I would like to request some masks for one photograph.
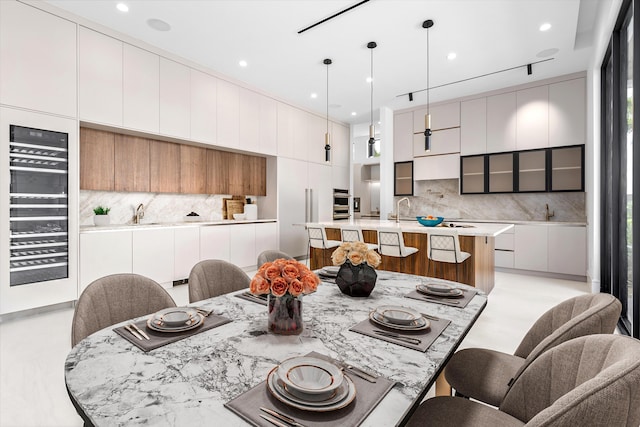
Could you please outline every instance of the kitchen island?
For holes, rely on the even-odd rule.
[[[428,234],[437,232],[440,227],[424,227],[415,220],[402,220],[398,221],[361,219],[346,221],[332,221],[313,223],[313,224],[325,226],[328,240],[341,240],[340,227],[350,225],[356,225],[362,228],[365,242],[377,244],[377,230],[381,228],[394,228],[402,230],[404,238],[405,246],[418,248],[418,252],[405,258],[382,256],[382,261],[378,269],[390,271],[402,272],[416,275],[437,277],[450,280],[456,280],[456,264],[433,262],[427,275],[428,261]],[[514,224],[470,222],[446,222],[447,227],[452,224],[459,234],[461,250],[470,253],[471,257],[458,266],[458,281],[478,288],[487,293],[491,291],[495,284],[495,263],[494,259],[495,237],[500,234],[512,228]],[[310,259],[311,268],[316,269],[331,264],[331,254],[334,249],[326,250],[311,248]]]

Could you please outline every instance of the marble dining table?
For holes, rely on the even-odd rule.
[[[230,318],[231,322],[147,352],[141,350],[113,331],[116,325],[100,330],[81,341],[69,353],[65,362],[65,383],[70,397],[85,420],[96,426],[187,426],[194,425],[245,426],[249,424],[223,405],[265,380],[270,370],[286,359],[314,351],[355,366],[363,367],[395,382],[394,386],[362,422],[361,426],[388,426],[404,424],[431,387],[446,363],[480,315],[487,302],[487,295],[479,291],[464,308],[406,298],[426,277],[378,270],[377,284],[368,298],[355,298],[344,295],[334,283],[325,279],[314,294],[305,296],[303,300],[304,331],[299,335],[275,335],[267,331],[267,307],[229,294],[191,304]],[[402,305],[451,322],[425,352],[419,351],[348,330],[369,317],[370,311],[381,305]],[[474,289],[466,285],[444,281],[465,289]]]

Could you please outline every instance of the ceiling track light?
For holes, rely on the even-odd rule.
[[[328,113],[329,109],[329,65],[332,64],[332,60],[328,58],[323,61],[326,66],[326,86],[327,90],[326,95],[326,123],[325,144],[324,148],[325,152],[325,162],[329,163],[331,159],[330,157],[331,143],[331,139],[329,131],[329,117]]]
[[[373,122],[373,66],[373,49],[377,47],[377,43],[372,41],[367,44],[367,48],[371,49],[371,83],[370,94],[371,108],[370,115],[369,138],[367,148],[367,157],[370,158],[374,157],[375,139],[375,126]]]
[[[426,76],[427,90],[426,88],[427,102],[427,113],[425,116],[425,129],[424,133],[425,139],[425,143],[424,148],[425,152],[430,152],[431,146],[431,137],[432,133],[431,126],[430,105],[429,98],[429,30],[434,24],[433,20],[425,20],[421,26],[427,30],[426,43],[427,48],[426,55],[427,68]],[[410,100],[414,97],[410,93]]]

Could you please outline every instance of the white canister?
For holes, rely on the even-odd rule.
[[[257,204],[246,204],[244,207],[244,212],[246,215],[246,220],[256,220],[258,219],[258,215]]]

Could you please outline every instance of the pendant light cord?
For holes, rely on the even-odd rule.
[[[326,81],[327,81],[326,85],[327,89],[326,96],[326,132],[328,135],[329,131],[329,119],[328,115],[329,103],[329,65],[328,61],[325,61],[326,65]]]
[[[370,105],[371,103],[370,119],[370,123],[373,127],[373,83],[374,85],[373,76],[373,48],[371,48],[371,85],[370,89],[371,93],[370,98],[371,98]]]
[[[430,108],[429,87],[429,71],[430,66],[429,61],[429,28],[427,28],[427,59],[426,57],[427,67],[426,91],[427,99],[427,115],[431,114],[430,113]]]

